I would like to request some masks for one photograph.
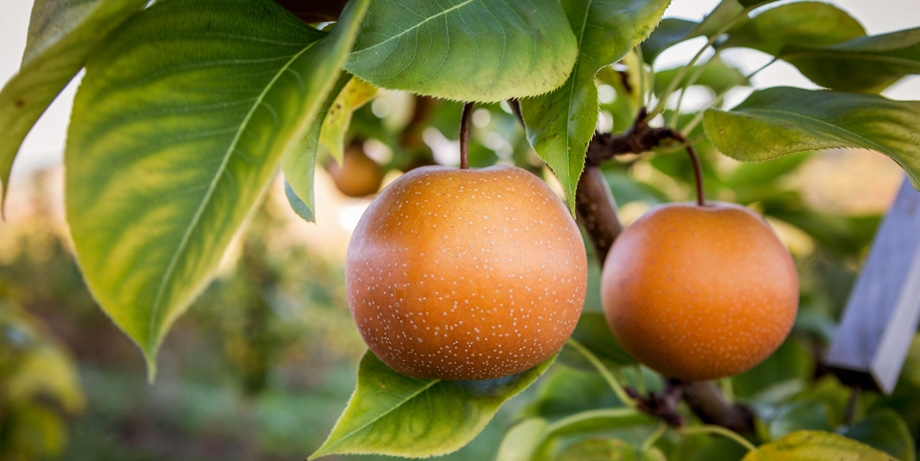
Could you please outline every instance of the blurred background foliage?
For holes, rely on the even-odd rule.
[[[96,306],[86,290],[70,250],[61,212],[59,171],[40,171],[10,194],[6,220],[0,224],[0,459],[241,460],[301,459],[321,444],[354,388],[355,366],[365,347],[350,320],[344,293],[343,259],[349,233],[370,197],[356,198],[339,193],[324,169],[317,171],[317,224],[304,223],[290,210],[279,182],[226,256],[218,278],[175,325],[160,353],[160,371],[155,386],[147,383],[142,355]],[[759,434],[767,440],[804,428],[839,431],[906,459],[913,459],[914,440],[920,440],[920,342],[915,342],[897,389],[890,397],[864,391],[856,399],[823,365],[821,360],[876,228],[903,177],[899,168],[879,153],[842,151],[791,156],[761,164],[740,164],[717,153],[705,140],[696,144],[704,163],[708,197],[737,202],[762,212],[790,246],[801,274],[802,302],[794,332],[776,354],[755,369],[722,384],[731,395],[751,405],[759,417]],[[385,183],[402,172],[422,164],[457,164],[460,104],[381,90],[374,99],[355,113],[346,141],[379,165]],[[492,459],[507,429],[523,417],[561,418],[576,411],[613,405],[616,400],[599,376],[565,357],[534,386],[509,404],[472,444],[445,459]],[[656,203],[690,200],[692,169],[684,153],[663,151],[622,157],[603,166],[624,222],[630,222]],[[553,181],[531,149],[508,104],[479,106],[474,112],[470,166],[512,162]],[[631,124],[636,102],[616,95],[629,94],[630,76],[612,68],[599,74],[602,131],[620,132]],[[663,438],[655,445],[669,459],[738,459],[743,453],[733,443],[703,435]],[[661,386],[656,376],[614,351],[606,359],[628,384],[643,390]],[[656,429],[654,425],[599,429],[597,433],[638,445]],[[699,79],[698,98],[711,102],[730,70],[718,61],[719,70]],[[599,316],[599,265],[592,261],[586,320]],[[664,119],[683,127],[694,115],[693,106],[664,113]],[[591,341],[590,320],[578,333],[582,342]]]

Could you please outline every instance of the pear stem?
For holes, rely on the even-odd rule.
[[[616,136],[606,134],[596,133],[589,144],[587,149],[585,162],[587,167],[597,166],[617,155],[632,153],[640,153],[651,150],[666,141],[671,140],[679,142],[687,151],[692,163],[696,185],[697,203],[701,206],[706,206],[702,169],[699,157],[693,146],[681,132],[670,127],[651,128],[648,124],[649,115],[645,107],[640,107],[632,126],[624,132]]]
[[[706,206],[705,195],[703,180],[703,176],[701,164],[699,157],[694,148],[691,144],[687,144],[686,148],[693,164],[696,185],[697,203],[700,206]]]
[[[685,136],[677,130],[673,130],[671,136],[676,140],[683,144],[690,158],[693,169],[697,201],[698,206],[706,206],[704,184],[702,168],[700,158],[692,144],[688,142]]]
[[[461,120],[459,137],[460,145],[460,169],[469,169],[468,154],[468,143],[472,111],[474,104],[475,103],[469,102],[464,104],[461,115]]]

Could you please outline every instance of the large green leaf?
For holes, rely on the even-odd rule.
[[[783,48],[777,56],[795,66],[804,75],[819,85],[840,91],[878,93],[905,76],[909,75],[920,74],[920,27],[881,35],[856,38],[839,44],[823,47],[811,45],[791,45]]]
[[[564,4],[567,15],[578,40],[579,54],[574,71],[564,85],[550,93],[521,101],[528,139],[538,154],[552,170],[563,186],[570,208],[574,209],[576,185],[584,167],[584,159],[588,143],[594,134],[598,115],[598,98],[594,78],[598,70],[619,60],[650,34],[660,20],[670,0],[566,0]]]
[[[406,377],[390,369],[371,353],[367,352],[359,364],[357,387],[344,412],[323,445],[309,459],[334,454],[381,454],[410,457],[428,457],[446,454],[461,448],[481,432],[503,403],[533,383],[553,363],[554,357],[525,372],[498,379],[481,381],[447,381]]]
[[[793,153],[814,150],[851,147],[871,149],[887,155],[897,162],[908,174],[914,186],[920,188],[920,154],[916,151],[920,142],[920,102],[891,100],[875,95],[840,93],[831,91],[776,87],[755,92],[742,103],[729,111],[710,109],[705,113],[704,128],[709,138],[717,148],[727,155],[742,161],[762,161]]]
[[[147,0],[36,0],[33,8],[26,48],[19,72],[6,83],[0,93],[0,157],[0,203],[4,203],[13,161],[25,137],[45,110],[83,66],[87,56],[95,45],[130,15],[142,8]]]
[[[346,66],[349,72],[379,87],[407,90],[415,93],[462,101],[496,101],[542,94],[561,85],[569,75],[577,54],[575,41],[558,0],[532,0],[525,2],[493,2],[482,0],[449,0],[434,2],[427,0],[406,0],[397,2],[380,1],[372,3]]]
[[[892,457],[859,442],[833,433],[818,431],[798,431],[761,446],[757,450],[749,452],[742,461],[770,461],[774,460],[795,461],[830,460],[843,461],[894,461]]]
[[[228,244],[265,191],[284,152],[295,148],[339,72],[368,1],[355,1],[344,11],[339,24],[329,36],[310,27],[269,0],[172,0],[159,2],[123,25],[87,62],[86,75],[76,97],[65,156],[67,217],[79,262],[88,286],[105,312],[142,348],[154,376],[156,351],[167,330],[209,280]]]
[[[865,31],[861,24],[844,11],[833,5],[821,2],[805,1],[777,6],[735,26],[729,31],[727,39],[719,46],[724,47],[749,47],[776,56],[782,48],[789,45],[806,45],[819,47],[832,45],[865,35]]]

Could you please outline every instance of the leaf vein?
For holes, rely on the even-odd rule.
[[[413,399],[419,395],[425,392],[436,384],[442,381],[439,380],[432,380],[417,391],[410,394],[386,411],[370,419],[353,430],[345,434],[336,442],[329,446],[330,449],[340,444],[349,438],[362,431],[366,428],[377,423],[383,418]]]
[[[839,126],[827,121],[805,114],[775,109],[767,109],[750,109],[745,112],[757,114],[758,113],[771,115],[776,114],[786,118],[805,120],[826,127],[830,128],[828,131],[843,141],[852,142],[854,137],[859,141],[865,143],[862,147],[867,147],[879,152],[890,153],[888,149],[858,133]],[[859,146],[849,146],[853,148]]]
[[[317,42],[312,42],[301,50],[290,57],[257,98],[256,102],[247,113],[238,130],[231,142],[217,171],[208,188],[206,193],[174,252],[159,284],[151,309],[150,315],[152,319],[158,319],[163,305],[163,297],[178,265],[180,257],[186,251],[192,235],[196,229],[217,188],[220,179],[224,174],[242,136],[242,135],[258,107],[286,69],[313,47]],[[159,343],[157,328],[159,322],[151,321],[148,327],[148,340],[153,344]]]
[[[476,2],[478,0],[466,0],[466,1],[424,19],[417,24],[407,28],[401,32],[385,39],[369,47],[359,50],[355,50],[355,52],[362,52],[370,50],[383,45],[393,40],[395,40],[408,33],[416,31],[428,22],[449,14],[468,5]]]

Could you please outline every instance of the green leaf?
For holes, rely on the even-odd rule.
[[[914,450],[915,444],[907,424],[899,414],[890,408],[883,408],[872,414],[862,421],[844,431],[842,435],[864,443],[885,452],[902,461],[913,461],[917,458]]]
[[[322,115],[314,118],[307,132],[299,141],[296,149],[290,151],[282,160],[282,169],[285,179],[285,194],[293,210],[302,218],[308,222],[314,222],[315,199],[314,180],[317,153],[325,119],[343,89],[352,78],[349,74],[341,71],[338,78],[318,109],[317,113]]]
[[[565,2],[566,13],[577,38],[579,54],[574,71],[564,85],[548,94],[520,101],[528,139],[538,154],[552,170],[563,186],[570,208],[574,210],[576,185],[584,167],[584,159],[588,143],[594,134],[598,115],[598,98],[594,78],[598,70],[619,60],[650,34],[660,20],[670,0],[570,0]]]
[[[779,0],[737,0],[739,4],[740,4],[746,8],[752,8],[762,6]]]
[[[837,90],[851,92],[878,93],[905,76],[909,75],[920,74],[920,27],[876,36],[862,37],[826,47],[798,45],[787,46],[779,52],[778,57],[792,64],[804,75],[818,85]]]
[[[526,2],[491,2],[480,0],[449,0],[438,2],[426,0],[407,0],[398,2],[373,2],[345,67],[349,72],[379,87],[406,90],[415,93],[456,100],[490,102],[541,94],[560,86],[570,74],[577,52],[575,41],[558,0],[533,0]]]
[[[717,35],[739,16],[745,12],[745,8],[741,3],[751,3],[735,0],[723,0],[699,23],[682,19],[672,18],[664,18],[660,24],[642,44],[643,60],[650,65],[666,49],[678,43],[702,36],[711,37]]]
[[[544,418],[527,418],[508,432],[499,449],[497,459],[504,461],[557,459],[551,455],[563,437],[576,436],[620,429],[635,430],[640,426],[653,426],[657,421],[647,414],[634,409],[624,408],[590,410],[576,413],[549,423]]]
[[[652,64],[657,57],[666,49],[676,44],[701,36],[711,37],[717,34],[739,15],[744,12],[744,8],[738,0],[722,0],[704,20],[698,23],[693,21],[674,18],[665,18],[646,40],[641,45],[643,60],[648,64]]]
[[[556,421],[547,429],[547,434],[554,436],[565,436],[578,435],[616,429],[624,429],[628,431],[641,431],[645,429],[651,430],[660,421],[646,413],[635,409],[623,407],[603,408],[581,412]]]
[[[687,20],[675,18],[664,18],[647,39],[641,43],[642,56],[644,61],[648,64],[652,64],[657,56],[661,54],[666,49],[680,42],[699,36],[693,33],[698,29],[699,23]]]
[[[510,429],[506,434],[497,452],[496,459],[504,461],[533,461],[546,459],[548,455],[540,450],[544,443],[545,432],[549,423],[544,418],[529,418],[522,421]]]
[[[828,411],[828,406],[826,403],[817,401],[810,401],[806,402],[797,402],[789,404],[781,408],[775,418],[770,422],[768,430],[771,438],[775,439],[800,430],[831,430],[830,417]]]
[[[294,212],[303,219],[308,222],[315,222],[315,216],[312,206],[308,206],[294,191],[289,181],[285,177],[284,182],[284,189],[285,195],[288,200],[291,207]],[[315,171],[315,159],[309,164],[308,168],[311,173]],[[311,201],[312,203],[312,197],[313,189],[310,187]]]
[[[889,156],[905,170],[915,188],[920,188],[920,156],[916,152],[916,146],[920,145],[920,102],[890,100],[877,95],[850,94],[819,90],[807,90],[784,87],[776,87],[755,92],[742,103],[729,111],[710,109],[705,113],[703,125],[710,140],[724,154],[742,161],[762,161],[793,153],[814,150],[851,147],[871,149]]]
[[[8,81],[0,92],[0,156],[0,210],[5,201],[12,164],[24,139],[41,115],[72,78],[80,71],[93,47],[129,16],[139,10],[146,4],[146,0],[36,0],[33,6],[26,49],[19,72]]]
[[[894,461],[892,457],[861,443],[843,436],[827,432],[815,431],[798,431],[761,446],[755,451],[749,452],[742,461],[770,461],[774,460],[795,461],[830,460],[841,461]]]
[[[735,26],[728,32],[728,39],[721,44],[721,48],[744,47],[755,49],[776,56],[783,47],[790,45],[807,45],[820,47],[832,45],[865,35],[865,31],[861,24],[846,12],[833,5],[821,2],[805,1],[777,6]]]
[[[743,397],[750,397],[758,392],[785,381],[799,380],[804,381],[812,376],[814,368],[814,360],[809,350],[793,339],[788,339],[775,352],[765,360],[752,369],[732,378],[736,395]]]
[[[317,118],[322,124],[319,141],[340,164],[344,156],[344,138],[354,111],[362,106],[372,98],[378,92],[376,87],[358,78],[352,77],[341,90],[328,110],[324,119]]]
[[[153,379],[157,349],[167,330],[210,279],[227,245],[260,199],[274,175],[279,160],[302,137],[343,63],[368,0],[353,2],[344,10],[338,26],[328,35],[312,28],[269,0],[174,0],[158,3],[124,23],[87,62],[86,75],[76,97],[65,156],[67,217],[79,262],[87,284],[104,311],[143,349]]]
[[[576,413],[603,407],[608,408],[622,407],[622,403],[612,391],[608,383],[595,369],[584,370],[566,367],[555,367],[542,378],[536,391],[528,403],[523,413],[528,416],[536,416],[548,419],[557,419]],[[560,363],[561,359],[565,354],[566,347],[556,363]]]
[[[795,396],[794,401],[810,405],[823,405],[826,411],[822,410],[827,415],[829,427],[834,428],[840,427],[846,419],[853,396],[853,389],[842,384],[839,380],[832,376],[823,376],[810,382],[800,393]],[[805,416],[802,420],[811,420],[813,424],[819,422],[815,416]],[[858,405],[854,411],[859,411]],[[808,428],[803,425],[803,429]]]
[[[646,452],[640,452],[638,447],[629,444],[621,440],[609,438],[605,439],[593,438],[578,441],[568,446],[553,459],[557,461],[606,461],[610,460],[627,461],[666,461],[665,455],[655,447]]]
[[[710,14],[705,17],[695,30],[693,30],[688,38],[699,36],[712,37],[717,35],[727,27],[730,23],[743,14],[745,9],[738,0],[722,0]]]
[[[712,89],[715,94],[720,94],[726,92],[730,89],[739,86],[746,86],[750,83],[746,77],[738,68],[719,59],[710,59],[705,63],[693,66],[689,71],[684,71],[684,79],[678,87],[686,86],[690,76],[696,75],[696,79],[691,84],[700,85]],[[654,78],[654,90],[657,95],[663,93],[670,83],[681,74],[684,67],[677,67],[656,72]]]
[[[709,437],[704,435],[703,445],[695,450],[691,450],[688,457],[689,461],[730,460],[739,460],[747,454],[747,449],[734,440],[722,437],[718,438]]]
[[[549,366],[555,357],[525,372],[494,380],[476,381],[447,381],[412,378],[400,374],[389,368],[369,351],[361,360],[358,371],[357,387],[346,408],[327,439],[319,449],[311,455],[310,459],[333,454],[380,454],[410,457],[426,457],[446,454],[458,450],[474,438],[488,423],[503,403],[532,384]]]

